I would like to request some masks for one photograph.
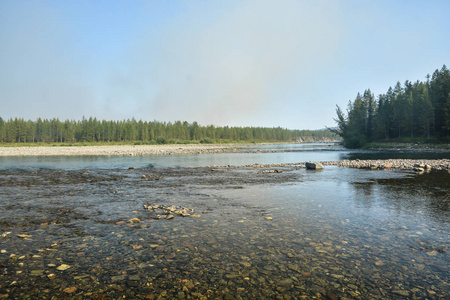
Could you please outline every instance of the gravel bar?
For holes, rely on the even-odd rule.
[[[192,144],[181,144],[179,145],[125,145],[103,146],[72,146],[50,147],[0,147],[0,156],[123,156],[146,155],[160,155],[183,154],[227,153],[238,151],[238,146],[234,145],[214,145]]]

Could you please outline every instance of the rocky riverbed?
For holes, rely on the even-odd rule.
[[[449,289],[449,173],[447,160],[437,162],[421,161],[401,162],[392,161],[363,162],[326,162],[323,171],[306,171],[303,163],[236,166],[229,165],[194,168],[176,168],[162,169],[138,168],[70,171],[64,170],[0,171],[0,299],[303,299],[445,299]],[[406,163],[408,170],[421,163],[432,166],[431,171],[421,175],[402,169]],[[357,169],[392,163],[391,167],[369,171]]]

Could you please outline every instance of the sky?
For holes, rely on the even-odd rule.
[[[0,0],[0,117],[7,119],[16,117],[33,120],[39,118],[80,120],[83,116],[109,120],[180,121],[197,122],[202,125],[282,127],[292,129],[317,129],[334,126],[336,104],[345,109],[348,102],[368,88],[377,96],[398,82],[425,80],[425,76],[450,63],[450,1],[382,0],[229,0],[225,1],[187,0],[182,1],[136,0]]]

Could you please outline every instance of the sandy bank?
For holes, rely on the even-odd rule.
[[[187,145],[181,144],[179,145],[125,145],[103,146],[74,146],[52,147],[0,147],[0,156],[92,156],[99,155],[110,156],[117,155],[121,156],[128,155],[132,156],[137,155],[159,155],[182,154],[196,154],[213,153],[238,152],[238,146],[234,145],[209,145],[197,144]]]

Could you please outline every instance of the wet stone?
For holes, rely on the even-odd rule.
[[[77,291],[77,287],[71,287],[64,289],[64,292],[68,294],[71,294],[76,292]]]
[[[66,264],[61,264],[60,266],[56,267],[57,270],[64,271],[72,267]]]
[[[131,275],[133,276],[129,276],[128,279],[128,280],[133,281],[140,281],[141,279],[139,275]]]
[[[44,275],[44,270],[33,270],[29,273],[33,276],[40,276]]]
[[[112,282],[118,282],[123,281],[127,278],[126,277],[125,275],[120,275],[118,276],[112,276],[111,279]]]
[[[399,295],[405,296],[409,296],[410,292],[406,290],[393,290],[392,292]]]
[[[126,283],[128,287],[139,287],[139,285],[140,285],[138,281],[130,280],[129,279]]]
[[[293,284],[293,280],[291,279],[284,279],[279,281],[278,280],[277,285],[282,286],[289,286]]]

